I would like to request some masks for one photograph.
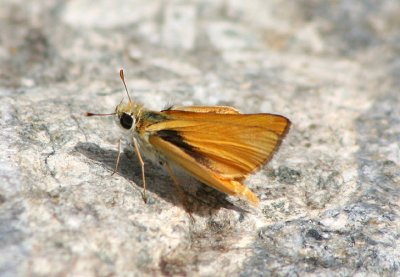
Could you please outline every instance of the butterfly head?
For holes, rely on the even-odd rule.
[[[117,123],[124,129],[128,130],[132,129],[135,125],[139,118],[142,109],[142,105],[134,102],[129,101],[128,103],[120,103],[120,104],[116,106],[115,112]]]

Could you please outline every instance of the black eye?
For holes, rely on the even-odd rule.
[[[132,119],[131,115],[125,113],[123,114],[122,115],[120,119],[120,123],[122,127],[126,129],[130,129],[132,127],[133,123],[133,117]]]

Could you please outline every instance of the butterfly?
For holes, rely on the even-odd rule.
[[[279,147],[290,127],[291,123],[289,119],[281,115],[265,113],[247,114],[241,114],[237,109],[227,106],[173,106],[160,111],[153,111],[146,108],[140,103],[131,99],[125,82],[124,73],[121,68],[120,74],[129,102],[117,105],[114,112],[109,114],[102,114],[86,113],[87,116],[102,116],[113,115],[132,143],[141,165],[143,185],[143,200],[147,200],[144,162],[141,154],[142,152],[165,165],[175,184],[180,188],[180,184],[173,170],[173,166],[178,166],[199,181],[223,193],[245,199],[255,206],[259,205],[259,199],[244,183],[246,177],[258,170],[270,160]],[[119,149],[115,171],[117,171],[121,152],[119,143]]]

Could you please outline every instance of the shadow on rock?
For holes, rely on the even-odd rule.
[[[226,199],[226,195],[194,180],[196,188],[194,193],[190,193],[186,192],[188,203],[184,208],[188,212],[201,216],[207,216],[211,215],[221,208],[231,209],[241,213],[248,213],[245,209],[236,206]],[[175,205],[183,206],[177,194],[177,191],[170,176],[160,167],[155,165],[151,162],[145,160],[145,169],[147,190],[158,195],[161,198]],[[76,151],[84,155],[88,158],[101,164],[107,168],[112,173],[114,169],[118,152],[114,150],[107,150],[100,148],[97,144],[91,143],[78,143],[75,147]],[[121,153],[118,174],[128,180],[133,180],[138,189],[142,190],[141,181],[141,169],[138,161],[135,161],[136,157],[134,152],[124,149],[123,153]],[[182,184],[184,189],[186,184]]]

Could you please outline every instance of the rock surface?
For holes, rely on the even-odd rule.
[[[370,1],[261,1],[205,1],[84,0],[68,1],[18,1],[2,0],[0,12],[0,125],[0,276],[114,276],[173,275],[226,276],[305,275],[398,275],[400,270],[400,145],[400,2],[396,0]],[[158,110],[169,104],[231,105],[246,113],[266,112],[283,114],[292,120],[293,126],[277,155],[265,168],[249,178],[248,185],[261,199],[260,209],[252,209],[186,177],[184,189],[188,192],[195,222],[182,208],[172,181],[163,169],[146,161],[149,203],[143,204],[139,164],[131,148],[125,145],[119,175],[110,176],[116,159],[119,133],[111,118],[84,118],[84,111],[111,112],[124,95],[118,75],[119,68],[125,68],[126,79],[133,96],[150,108]]]

